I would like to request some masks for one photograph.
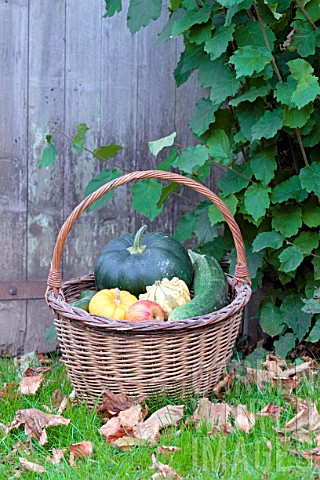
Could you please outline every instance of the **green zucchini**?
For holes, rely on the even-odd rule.
[[[207,314],[220,309],[226,304],[228,293],[228,283],[225,275],[218,261],[213,257],[198,254],[188,251],[193,263],[194,273],[194,298],[185,304],[174,309],[170,314],[168,320],[173,321]]]
[[[94,290],[86,290],[82,292],[81,293],[79,297],[75,302],[71,303],[71,305],[82,309],[88,312],[89,310],[89,303],[92,298],[97,292]]]

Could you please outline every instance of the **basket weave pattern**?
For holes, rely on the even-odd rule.
[[[174,396],[189,394],[198,394],[203,395],[209,392],[219,380],[232,353],[232,349],[238,332],[244,307],[250,299],[251,291],[243,241],[240,231],[231,213],[224,203],[210,190],[191,179],[169,172],[155,171],[151,170],[131,173],[118,178],[103,186],[80,203],[67,219],[58,236],[48,279],[48,287],[46,297],[48,305],[55,312],[55,323],[61,350],[72,384],[79,398],[93,405],[104,390],[109,389],[116,393],[123,393],[140,397],[145,397],[152,393],[161,392]],[[93,274],[62,283],[60,269],[62,252],[67,236],[78,217],[98,198],[117,186],[143,178],[158,178],[184,184],[208,198],[220,209],[230,228],[235,242],[237,253],[237,262],[235,276],[228,279],[232,293],[231,303],[222,309],[210,314],[173,322],[142,322],[138,323],[119,321],[93,315],[70,305],[82,291],[95,288]]]

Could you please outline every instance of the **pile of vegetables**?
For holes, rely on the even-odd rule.
[[[114,319],[134,322],[149,321],[175,321],[207,314],[221,308],[226,304],[228,292],[228,283],[221,267],[215,258],[188,251],[178,242],[171,237],[161,232],[151,233],[146,233],[146,226],[142,226],[135,235],[125,234],[107,243],[98,257],[95,267],[94,274],[97,291],[90,290],[82,292],[78,300],[71,305],[85,310],[92,314],[103,316]],[[189,291],[192,285],[194,294],[192,299]]]

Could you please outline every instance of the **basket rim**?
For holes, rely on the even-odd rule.
[[[244,279],[239,280],[235,277],[230,275],[226,275],[229,284],[234,287],[234,297],[230,304],[226,305],[222,309],[203,315],[171,322],[130,322],[122,320],[115,320],[104,316],[92,315],[80,308],[73,306],[66,301],[64,297],[64,292],[77,283],[82,282],[92,282],[94,285],[94,274],[89,274],[64,282],[56,298],[52,289],[47,293],[47,301],[49,308],[59,315],[69,319],[69,320],[81,323],[86,327],[113,332],[149,334],[198,328],[220,322],[240,312],[248,302],[251,296],[251,287],[248,281]]]

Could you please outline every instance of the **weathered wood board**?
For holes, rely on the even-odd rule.
[[[197,88],[195,75],[181,88],[176,88],[173,73],[182,43],[171,40],[163,44],[156,44],[156,39],[166,20],[168,13],[164,8],[161,18],[132,36],[126,26],[127,1],[123,1],[123,11],[108,20],[103,18],[105,2],[78,0],[31,0],[12,0],[8,2],[0,2],[0,25],[2,36],[0,47],[0,167],[0,241],[1,257],[0,282],[14,282],[46,280],[56,237],[64,220],[82,199],[85,186],[90,179],[107,167],[85,151],[76,153],[70,146],[70,141],[58,132],[54,132],[54,142],[59,152],[54,166],[39,170],[38,165],[45,142],[45,135],[50,133],[50,126],[54,124],[71,138],[75,133],[75,125],[85,122],[89,128],[85,140],[85,146],[90,149],[114,143],[124,147],[112,161],[126,171],[155,168],[160,161],[151,155],[147,143],[176,131],[178,142],[185,146],[195,142],[188,127],[188,122],[195,109],[195,100],[204,94]],[[117,190],[112,201],[99,210],[84,214],[77,222],[66,243],[61,269],[65,280],[91,272],[97,255],[106,241],[127,231],[132,231],[145,222],[150,225],[149,221],[132,211],[130,199],[130,184]],[[19,300],[13,296],[13,300],[0,301],[0,353],[15,355],[35,350],[44,352],[54,349],[56,344],[48,344],[44,338],[44,331],[51,323],[53,318],[43,299]],[[169,200],[162,213],[152,224],[152,229],[172,232],[182,214],[192,207],[188,202],[180,202]]]

